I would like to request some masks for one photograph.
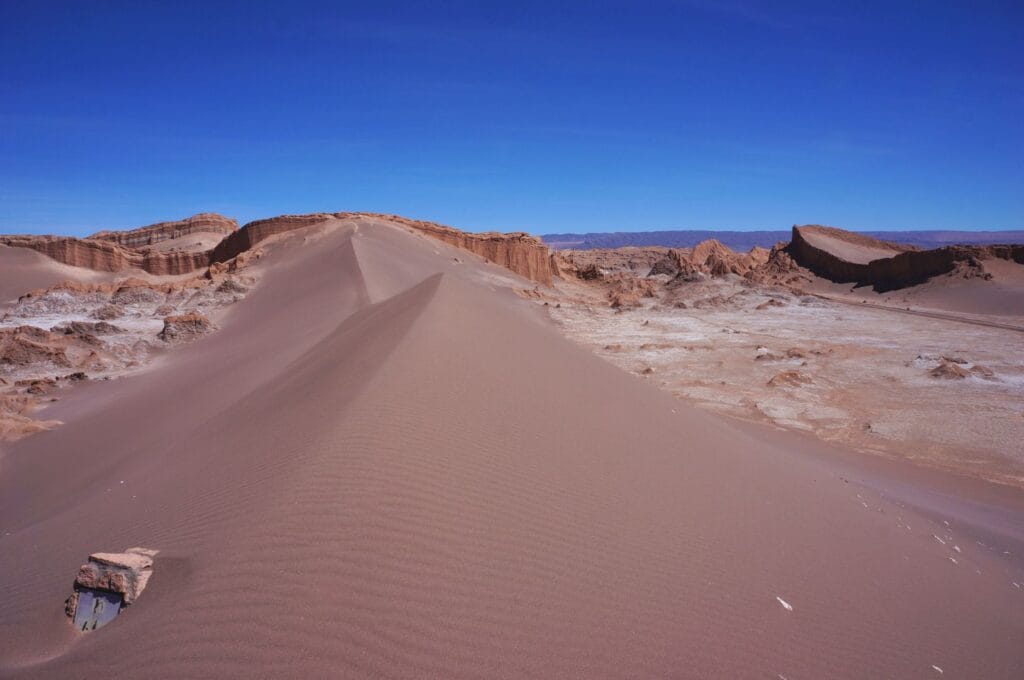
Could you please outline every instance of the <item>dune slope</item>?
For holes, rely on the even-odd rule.
[[[444,677],[938,677],[935,665],[952,677],[1013,678],[1024,663],[1024,614],[1019,563],[974,545],[969,528],[952,527],[847,483],[826,462],[798,449],[780,447],[678,402],[561,338],[504,286],[512,276],[448,246],[374,219],[330,221],[286,235],[267,249],[260,286],[232,309],[222,328],[132,380],[89,387],[88,399],[70,399],[53,410],[67,424],[10,446],[0,459],[0,565],[7,597],[0,623],[0,675],[23,677]],[[133,545],[160,549],[151,583],[139,601],[104,630],[80,635],[63,618],[62,607],[77,566],[88,553]],[[935,539],[956,531],[959,551]]]

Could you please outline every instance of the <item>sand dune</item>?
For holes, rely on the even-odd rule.
[[[514,289],[534,285],[467,253],[378,218],[326,221],[267,241],[257,288],[218,320],[222,330],[172,353],[135,378],[83,387],[46,411],[66,425],[7,446],[0,457],[0,567],[7,597],[0,623],[0,675],[12,677],[401,677],[414,678],[575,677],[901,677],[952,677],[1019,678],[1024,659],[1024,505],[1017,496],[970,501],[930,497],[926,510],[906,485],[882,484],[876,470],[816,454],[814,442],[777,439],[688,407],[562,338]],[[91,551],[157,547],[154,576],[143,597],[104,630],[82,635],[67,624],[61,608],[78,565]]]

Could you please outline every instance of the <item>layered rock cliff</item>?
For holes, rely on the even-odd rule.
[[[786,247],[787,254],[799,265],[822,277],[835,282],[871,286],[877,291],[882,292],[920,284],[935,276],[947,274],[959,269],[967,275],[985,276],[982,261],[993,257],[1024,263],[1024,245],[962,246],[950,246],[929,250],[923,250],[872,239],[834,228],[810,225],[793,227],[791,243]]]
[[[89,240],[100,240],[113,242],[128,248],[138,249],[197,233],[229,235],[238,230],[239,226],[236,220],[214,213],[201,213],[182,220],[158,223],[126,231],[100,231],[88,237]]]
[[[210,253],[210,263],[216,263],[224,262],[254,247],[262,241],[276,235],[293,231],[304,228],[338,217],[347,216],[343,213],[313,213],[301,215],[285,215],[253,221],[246,224],[239,230],[229,235],[216,246]]]
[[[446,226],[430,222],[409,219],[394,215],[375,215],[384,219],[406,225],[431,237],[476,254],[487,260],[504,267],[528,279],[549,286],[556,273],[550,251],[540,239],[523,232],[500,233],[496,232],[473,233],[465,232]]]
[[[136,269],[157,275],[176,275],[187,274],[207,266],[210,261],[206,252],[171,252],[165,253],[129,249],[108,240],[80,239],[69,237],[45,236],[0,236],[0,244],[35,250],[59,262],[96,271],[115,272]]]

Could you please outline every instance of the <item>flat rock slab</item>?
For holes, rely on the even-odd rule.
[[[140,570],[152,567],[153,559],[152,554],[157,551],[136,552],[144,549],[132,548],[123,553],[94,553],[89,556],[89,561],[95,563],[132,570]]]

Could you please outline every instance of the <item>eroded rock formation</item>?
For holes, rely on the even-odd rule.
[[[98,240],[109,241],[128,248],[138,249],[197,233],[210,234],[220,234],[225,237],[239,230],[238,221],[215,213],[201,213],[182,220],[159,223],[126,231],[100,231],[88,237],[89,240]]]
[[[222,263],[250,250],[263,241],[270,237],[308,227],[346,214],[315,213],[302,215],[285,215],[249,222],[239,230],[229,235],[216,246],[209,254],[209,263]]]
[[[871,286],[877,291],[882,292],[920,284],[935,276],[957,272],[964,277],[986,277],[983,261],[990,258],[1000,258],[1024,264],[1024,245],[950,246],[929,250],[923,250],[882,241],[834,228],[811,225],[793,227],[791,241],[785,250],[795,262],[821,277],[835,282]]]
[[[212,331],[216,328],[207,317],[197,312],[191,312],[186,314],[169,316],[164,319],[164,327],[157,337],[165,342],[182,341],[187,341]]]
[[[170,252],[164,253],[148,250],[143,251],[126,248],[112,241],[52,236],[0,236],[0,244],[33,249],[63,264],[104,272],[117,272],[135,269],[158,275],[178,275],[191,273],[208,265],[209,257],[205,252]]]
[[[494,232],[475,233],[465,232],[436,223],[414,220],[392,215],[376,215],[393,222],[403,224],[427,235],[457,247],[474,253],[489,261],[502,266],[525,278],[549,286],[556,271],[551,253],[541,240],[523,232],[502,233]]]

